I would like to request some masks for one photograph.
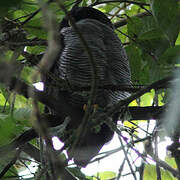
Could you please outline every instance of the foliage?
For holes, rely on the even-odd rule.
[[[126,50],[130,64],[132,76],[132,81],[134,88],[146,87],[152,83],[172,75],[175,69],[179,70],[180,46],[179,24],[180,14],[179,8],[180,4],[178,0],[158,0],[110,1],[83,0],[80,5],[83,6],[93,5],[100,10],[109,16],[116,28],[116,33],[121,40]],[[4,1],[0,1],[0,63],[6,62],[13,67],[13,74],[31,86],[34,82],[33,75],[38,68],[29,63],[28,60],[33,60],[34,56],[45,52],[47,47],[46,42],[50,35],[42,11],[42,3],[46,1],[26,0],[8,0]],[[159,84],[153,87],[151,91],[141,96],[137,96],[131,103],[126,113],[127,115],[119,128],[122,133],[119,137],[124,140],[122,146],[127,156],[124,160],[134,162],[130,164],[127,163],[125,169],[123,162],[120,168],[123,171],[115,172],[108,171],[95,174],[92,177],[84,175],[78,167],[70,167],[69,170],[72,174],[80,179],[96,179],[107,180],[114,179],[116,176],[120,178],[123,174],[127,173],[126,167],[128,167],[128,173],[127,178],[131,177],[135,178],[131,169],[137,174],[145,179],[155,179],[157,171],[156,165],[149,164],[144,167],[144,175],[141,170],[137,171],[138,168],[136,164],[136,159],[131,158],[135,148],[139,158],[146,159],[149,153],[156,163],[157,160],[151,153],[141,149],[143,143],[146,139],[156,150],[157,146],[155,140],[157,135],[156,128],[159,128],[159,122],[155,123],[154,127],[148,129],[152,123],[151,119],[147,119],[147,114],[154,113],[151,108],[164,107],[168,104],[171,91],[167,82],[158,88]],[[3,69],[1,69],[0,76],[0,112],[0,146],[4,147],[23,132],[29,129],[33,121],[34,105],[32,99],[28,99],[6,87],[7,83],[1,80],[5,75]],[[29,155],[23,155],[11,154],[12,157],[2,155],[3,148],[0,148],[0,158],[3,156],[3,160],[0,164],[0,178],[22,179],[18,173],[22,170],[16,166],[18,162],[10,163],[14,158],[18,159],[27,170],[27,162],[34,161]],[[57,1],[49,1],[45,3],[58,24],[65,15],[64,10],[59,7]],[[47,167],[36,160],[37,169],[35,174],[31,173],[30,177],[27,176],[23,179],[45,179],[45,177]],[[144,120],[143,122],[138,119],[133,119],[131,112],[131,107],[150,107],[148,112],[143,114],[140,120]],[[160,173],[163,179],[174,179],[171,169],[161,169]],[[169,159],[163,161],[168,163],[171,167],[180,169],[180,165],[177,156],[173,165]],[[72,8],[74,0],[64,0],[63,3],[67,10]],[[177,140],[177,136],[167,134],[163,131],[160,136],[170,136],[173,141]],[[153,117],[159,120],[161,116],[157,116],[162,112],[158,109]],[[39,148],[35,141],[31,141],[32,146]],[[7,81],[12,71],[5,71],[7,74]],[[28,59],[24,52],[26,50],[29,55],[33,55]],[[39,104],[41,113],[43,110],[43,105]],[[142,136],[141,130],[146,134]],[[108,165],[112,166],[113,162]],[[39,81],[39,77],[35,80]]]
[[[152,165],[151,166],[147,165],[144,171],[144,178],[147,179],[151,180],[152,178],[152,180],[156,177],[154,176],[156,173],[156,167]],[[171,180],[176,179],[172,177],[171,174],[170,175],[168,171],[161,170],[162,178],[164,180]]]

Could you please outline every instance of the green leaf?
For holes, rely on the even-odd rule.
[[[164,100],[165,102],[165,92],[161,90],[162,92],[161,91],[158,95],[158,104],[159,106],[163,106],[165,104]]]
[[[32,81],[32,77],[31,76],[33,72],[33,68],[26,66],[25,66],[22,71],[21,74],[21,79],[23,79],[26,83],[27,81],[27,83]]]
[[[130,66],[131,70],[132,81],[135,83],[139,83],[141,84],[146,83],[149,79],[149,73],[148,68],[145,63],[147,63],[142,60],[141,54],[141,50],[139,48],[132,45],[126,47],[126,53],[127,51],[128,58],[130,62]]]
[[[0,119],[2,119],[2,120],[7,118],[9,116],[7,114],[1,113],[0,114]]]
[[[121,29],[121,31],[122,33],[118,32],[120,31],[116,31],[116,33],[123,44],[124,43],[127,41],[127,38],[128,40],[127,36],[123,35],[126,34],[127,34],[127,26],[123,26]],[[122,34],[123,33],[125,34]]]
[[[15,137],[15,136],[18,131],[18,129],[15,123],[13,118],[12,117],[8,117],[4,119],[0,119],[0,145],[3,145],[7,143]]]
[[[157,179],[156,174],[156,166],[152,165],[146,165],[144,171],[144,180],[152,180]],[[161,178],[164,180],[175,180],[175,178],[173,178],[173,177],[169,172],[162,169],[161,170]]]
[[[171,64],[175,64],[180,56],[180,45],[178,45],[167,49],[164,53],[160,58],[160,60],[159,58],[160,63],[166,64],[164,63]]]
[[[146,56],[143,58],[146,58],[147,64],[147,65],[149,68],[149,83],[151,83],[155,81],[157,81],[170,74],[167,73],[169,73],[165,68],[162,63],[161,65],[159,62],[160,61],[158,61],[152,57],[150,56]]]
[[[27,99],[23,96],[17,94],[16,97],[15,106],[16,110],[18,108],[31,108],[32,107],[31,100],[32,99]]]
[[[9,162],[10,164],[10,162],[15,156],[15,151],[12,151],[8,153],[4,153],[7,155],[2,154],[4,155],[1,155],[0,168],[0,172],[2,172],[2,171]],[[5,175],[3,177],[8,180],[9,179],[11,179],[14,180],[11,178],[10,177],[14,176],[14,173],[17,173],[16,169],[12,166],[9,171],[7,171]]]
[[[180,34],[179,32],[178,39],[177,37],[175,45],[180,45]]]
[[[32,114],[32,110],[29,108],[18,108],[20,109],[16,109],[13,114],[14,119],[15,118],[18,125],[27,126],[25,127],[30,126],[29,120],[30,120]]]
[[[177,165],[174,159],[175,158],[170,158],[167,156],[166,155],[165,162],[166,162],[171,166],[176,169],[177,167]]]
[[[29,46],[28,45],[27,50],[28,52],[32,54],[41,54],[43,51],[44,53],[47,47],[45,46],[31,46],[33,47]]]
[[[9,9],[15,8],[19,6],[20,6],[21,2],[23,1],[21,0],[1,0],[0,3],[0,16],[3,16],[7,14]]]
[[[129,20],[128,21],[128,26],[127,24],[128,30],[128,35],[136,41],[134,42],[133,40],[132,43],[137,45],[142,49],[144,53],[151,54],[152,54],[157,58],[170,46],[169,42],[164,35],[161,30],[157,25],[153,17],[149,16],[150,17],[145,17],[141,19],[136,17],[134,17]]]
[[[67,168],[72,174],[80,179],[82,179],[86,177],[81,171],[80,168],[76,167],[74,168]]]
[[[12,6],[10,7],[15,6],[16,6],[23,0],[4,0],[6,1],[3,0],[1,1],[0,2],[0,7],[2,8],[3,7],[7,7]]]
[[[5,104],[6,100],[2,93],[0,93],[0,106],[4,106]]]
[[[100,180],[109,180],[116,177],[116,173],[109,171],[104,171],[106,172],[101,172],[96,175]],[[95,180],[98,178],[92,178]]]
[[[180,12],[179,5],[177,0],[165,0],[167,1],[161,0],[152,0],[150,1],[153,15],[157,23],[161,29],[164,33],[171,44],[173,46],[176,40],[177,36],[179,32],[180,25],[179,21],[180,17]]]
[[[43,39],[47,39],[47,33],[43,27],[43,21],[42,17],[37,17],[28,22],[25,26],[25,30],[30,34],[38,37],[39,38]]]
[[[125,8],[125,12],[126,16],[129,16],[130,17],[134,15],[135,14],[140,13],[140,9],[139,6],[135,5],[132,5],[130,9],[129,8]]]
[[[141,100],[140,105],[143,106],[151,106],[152,104],[155,93],[154,90],[151,90],[151,92],[147,93],[142,96],[141,95]]]
[[[24,13],[27,14],[32,13],[38,9],[39,9],[39,5],[37,1],[31,0],[23,0],[22,6],[21,6]]]
[[[143,24],[141,20],[142,19],[136,18],[138,17],[134,17],[132,18],[127,21],[128,35],[133,38],[139,37],[137,36],[140,34]]]

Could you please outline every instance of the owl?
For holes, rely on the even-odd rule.
[[[97,86],[114,85],[118,86],[131,85],[131,77],[128,58],[121,42],[114,30],[113,25],[106,15],[100,11],[91,7],[75,7],[69,12],[78,30],[86,42],[94,60],[96,65],[97,75]],[[57,77],[67,82],[70,87],[86,87],[91,86],[92,76],[92,69],[88,53],[77,32],[71,24],[67,16],[60,23],[61,44],[62,48],[58,58],[55,62],[50,72]],[[82,166],[86,166],[91,159],[98,153],[102,146],[112,138],[113,134],[111,130],[106,124],[102,124],[100,130],[96,132],[89,130],[83,140],[81,146],[76,149],[73,156],[75,164]],[[102,109],[117,103],[130,95],[128,92],[117,90],[116,92],[109,89],[98,88],[97,90],[94,104],[95,104]],[[69,104],[78,109],[83,109],[84,105],[86,105],[88,101],[90,92],[86,91],[76,92],[78,91],[68,91],[65,95]],[[58,97],[59,90],[57,86],[50,88],[51,93]],[[113,121],[116,123],[118,119],[118,115],[113,116]]]

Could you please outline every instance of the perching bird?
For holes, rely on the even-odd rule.
[[[97,73],[98,85],[131,85],[131,80],[128,58],[120,40],[114,31],[113,25],[109,19],[99,10],[89,7],[76,7],[71,10],[70,14],[76,24],[76,26],[87,43],[90,50],[97,65]],[[51,71],[58,77],[67,81],[71,85],[86,87],[91,85],[91,72],[92,70],[90,62],[88,58],[88,53],[85,49],[76,31],[70,24],[68,19],[66,16],[60,24],[61,42],[63,47],[58,59],[55,63]],[[75,150],[74,161],[77,165],[86,166],[91,159],[98,153],[102,146],[112,138],[113,133],[107,125],[103,124],[99,132],[96,133],[91,131],[86,136],[80,148]],[[129,96],[129,93],[120,91],[115,91],[101,89],[97,90],[95,104],[102,108],[112,105]],[[68,103],[74,107],[81,109],[87,103],[89,96],[89,92],[85,91],[83,92],[68,92],[67,95]],[[117,116],[114,116],[113,121],[117,123]],[[53,91],[57,95],[57,89]]]

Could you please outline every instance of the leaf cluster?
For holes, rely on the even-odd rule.
[[[137,91],[137,96],[130,102],[128,107],[123,108],[119,105],[108,109],[109,111],[123,111],[123,121],[121,126],[116,127],[109,125],[119,136],[123,141],[121,147],[118,151],[124,152],[124,159],[120,165],[119,172],[112,172],[108,171],[98,173],[91,177],[84,175],[78,167],[68,169],[72,174],[80,179],[109,179],[122,178],[123,175],[137,179],[137,175],[146,179],[155,179],[157,173],[163,179],[174,179],[180,175],[180,156],[174,156],[175,161],[165,160],[162,164],[156,156],[157,146],[156,138],[162,140],[165,136],[169,136],[175,145],[179,137],[179,133],[173,134],[166,134],[166,130],[162,130],[161,136],[157,133],[157,129],[162,122],[164,112],[169,110],[167,108],[172,90],[169,81],[158,81],[167,77],[171,77],[175,70],[179,71],[180,45],[180,37],[179,33],[180,27],[179,21],[180,17],[180,12],[179,8],[180,4],[178,0],[116,0],[112,1],[106,0],[82,0],[80,6],[92,6],[104,12],[112,21],[114,25],[116,33],[121,40],[126,51],[129,59],[131,70],[133,88]],[[41,4],[43,1],[27,0],[7,0],[0,2],[0,64],[7,63],[10,68],[6,69],[7,66],[1,65],[0,74],[0,146],[7,145],[22,133],[29,129],[34,122],[32,117],[33,107],[33,100],[25,98],[17,87],[11,87],[11,75],[16,78],[22,80],[32,87],[34,81],[32,75],[39,68],[38,64],[47,48],[49,33]],[[29,167],[29,162],[33,163],[35,158],[37,167],[36,173],[29,171],[32,178],[47,179],[50,170],[46,167],[34,157],[32,158],[27,150],[26,153],[17,153],[15,148],[8,157],[2,155],[0,147],[0,156],[4,158],[0,163],[0,178],[25,179],[30,179],[26,177],[20,177],[21,168],[17,166],[19,161],[24,168]],[[48,1],[44,3],[55,18],[57,25],[65,15],[64,10],[59,7],[57,1]],[[141,149],[142,141],[145,145],[147,140],[152,146],[153,152],[147,152],[146,147],[141,154]],[[155,82],[162,82],[160,83],[155,83],[149,91],[138,95],[138,90],[146,87]],[[74,0],[63,1],[64,6],[68,11],[73,7]],[[134,151],[142,161],[140,168],[135,163],[136,159],[132,158]],[[114,153],[109,152],[99,156],[94,160],[98,161]],[[157,165],[145,165],[144,161],[148,164],[149,155]],[[33,152],[40,149],[34,140],[29,144],[38,149]],[[44,105],[39,103],[40,114],[42,112]],[[129,174],[122,170],[128,168]],[[60,82],[62,88],[67,86]],[[153,121],[154,127],[149,129]],[[40,76],[35,81],[41,81]],[[37,99],[42,103],[47,102]],[[132,164],[127,162],[133,162]]]

